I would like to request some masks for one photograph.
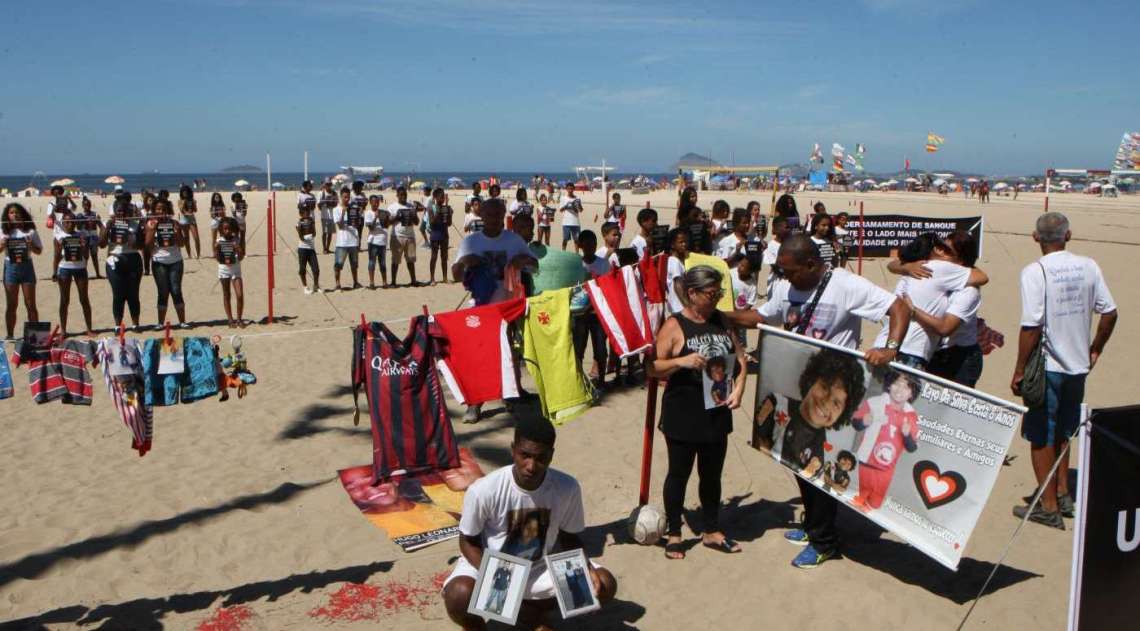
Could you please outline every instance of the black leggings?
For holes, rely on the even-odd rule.
[[[140,254],[136,253],[113,255],[118,259],[114,268],[107,264],[106,273],[112,289],[112,311],[115,324],[119,325],[123,319],[124,303],[129,309],[132,319],[137,321],[140,313],[139,291],[142,277],[142,259]]]
[[[573,317],[572,328],[572,336],[576,359],[580,366],[584,356],[588,336],[590,339],[594,359],[600,378],[605,376],[607,352],[607,339],[603,328],[596,314],[592,312],[588,312]]]
[[[668,470],[665,478],[663,494],[669,536],[681,535],[682,515],[687,484],[695,459],[700,483],[698,487],[703,519],[702,533],[719,531],[719,512],[721,496],[721,479],[727,448],[727,435],[716,442],[705,443],[681,441],[666,437],[668,460]]]
[[[804,508],[803,529],[806,533],[812,546],[820,553],[833,553],[838,551],[839,541],[835,525],[838,509],[838,501],[827,492],[797,476],[796,481],[799,487]]]
[[[181,287],[184,267],[183,261],[180,260],[172,263],[163,263],[156,261],[152,261],[152,270],[157,292],[157,306],[159,310],[166,309],[171,296],[176,309],[185,306]]]

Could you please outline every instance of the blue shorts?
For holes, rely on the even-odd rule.
[[[441,226],[430,226],[429,242],[434,243],[441,243],[445,245],[449,242],[449,235],[448,228],[445,224]]]
[[[57,278],[69,280],[88,280],[88,273],[86,269],[58,268],[57,271]]]
[[[348,261],[352,269],[358,268],[358,250],[357,246],[346,247],[340,246],[336,246],[334,253],[334,269],[339,270],[343,268],[346,260]]]
[[[1029,409],[1023,418],[1022,436],[1036,448],[1055,445],[1059,440],[1068,440],[1076,430],[1080,421],[1080,407],[1083,401],[1087,373],[1076,375],[1046,371],[1045,405],[1041,407]]]
[[[36,284],[35,270],[32,261],[28,260],[21,263],[13,263],[9,261],[5,261],[4,274],[3,281],[5,285]]]
[[[562,226],[563,240],[566,241],[572,241],[577,242],[581,230],[580,226],[566,226]]]

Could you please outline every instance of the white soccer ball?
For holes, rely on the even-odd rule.
[[[664,535],[666,531],[666,520],[664,514],[653,505],[644,505],[636,508],[632,511],[628,519],[628,531],[631,538],[639,544],[644,545],[651,545],[657,543]]]

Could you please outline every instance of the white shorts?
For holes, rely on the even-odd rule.
[[[389,249],[392,254],[392,259],[393,263],[402,262],[405,258],[411,262],[416,261],[416,243],[414,235],[410,237],[404,237],[397,234],[392,234],[393,238],[389,240]]]
[[[218,279],[240,279],[242,276],[240,263],[228,265],[219,263],[218,268]]]
[[[532,571],[528,578],[528,583],[524,599],[533,600],[555,598],[555,587],[553,581],[544,563],[541,571],[536,572]],[[443,590],[455,578],[465,576],[477,581],[478,575],[478,569],[469,563],[464,556],[460,555],[454,569],[443,584]],[[596,570],[604,569],[604,567],[590,560],[590,566]]]

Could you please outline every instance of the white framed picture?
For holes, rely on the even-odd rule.
[[[705,367],[702,371],[702,388],[705,410],[727,405],[729,397],[734,388],[734,370],[737,366],[735,352],[729,352],[708,357]]]
[[[468,612],[485,620],[493,620],[514,626],[523,601],[532,563],[524,559],[497,551],[484,550],[479,573],[468,608]]]
[[[582,548],[554,554],[550,554],[545,557],[546,567],[554,584],[556,598],[563,618],[573,617],[599,609],[600,605],[596,595],[596,589],[590,573],[590,564]]]

